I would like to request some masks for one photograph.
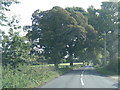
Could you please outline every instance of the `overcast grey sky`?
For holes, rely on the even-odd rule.
[[[81,7],[85,9],[86,9],[91,5],[92,5],[96,8],[100,8],[101,2],[106,1],[110,1],[108,0],[18,0],[22,3],[18,5],[12,5],[11,9],[13,10],[11,12],[15,14],[21,18],[20,21],[21,19],[21,24],[23,25],[27,25],[31,24],[31,23],[30,19],[33,12],[38,9],[42,10],[42,11],[51,9],[53,6],[59,6],[64,8],[67,7],[71,7],[76,6],[74,7],[78,6],[76,7]]]

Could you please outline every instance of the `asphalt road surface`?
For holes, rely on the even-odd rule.
[[[52,80],[48,82],[41,87],[39,88],[118,88],[118,82],[108,77],[103,76],[97,73],[92,66],[85,66],[79,69],[80,70],[75,70],[68,73]]]

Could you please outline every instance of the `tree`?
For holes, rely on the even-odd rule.
[[[2,54],[2,60],[3,66],[11,65],[11,66],[15,67],[19,64],[21,64],[27,62],[29,56],[30,48],[30,44],[25,37],[20,37],[18,32],[13,32],[12,28],[9,32],[9,35],[5,35],[4,32],[2,36],[3,36],[2,45],[3,50],[2,52],[3,56]]]
[[[83,8],[79,7],[68,7],[64,9],[67,10],[69,12],[79,12],[83,14],[85,17],[87,14],[87,13]]]
[[[94,35],[92,35],[96,33],[93,27],[87,24],[87,18],[81,13],[77,11],[73,11],[71,12],[68,10],[63,9],[60,7],[54,7],[50,10],[44,11],[36,10],[32,15],[32,24],[31,28],[33,29],[29,29],[30,27],[31,26],[26,26],[26,27],[28,31],[27,37],[29,37],[29,38],[36,47],[39,46],[43,49],[43,53],[45,57],[55,64],[55,67],[58,68],[58,64],[62,58],[64,58],[67,54],[69,59],[70,65],[73,65],[73,58],[77,58],[79,55],[81,50],[84,49],[84,43],[89,36],[90,35],[91,37],[91,34],[93,37],[90,39],[94,38]]]
[[[6,11],[10,11],[10,9],[8,7],[12,5],[10,4],[17,3],[15,4],[19,3],[21,3],[16,0],[7,0],[9,1],[5,0],[0,0],[0,25],[6,25],[2,22],[7,22],[7,18],[4,13]]]
[[[77,7],[72,7],[74,8],[66,8],[67,11],[70,12],[72,17],[76,19],[74,20],[76,20],[78,25],[82,27],[82,29],[84,29],[86,33],[85,33],[84,37],[85,35],[85,39],[80,39],[76,37],[72,42],[71,40],[71,42],[68,46],[70,47],[67,47],[67,49],[69,53],[69,58],[71,62],[70,65],[73,65],[73,58],[78,58],[78,57],[81,58],[85,56],[85,55],[81,57],[80,57],[80,53],[81,55],[83,51],[84,52],[86,48],[90,48],[92,52],[92,48],[93,50],[94,48],[93,46],[95,45],[95,41],[97,32],[96,32],[92,26],[88,24],[88,20],[86,16],[87,15],[87,11],[86,13],[85,10],[81,8]],[[89,59],[90,58],[87,58],[87,62]],[[94,42],[94,45],[93,44]]]
[[[4,0],[0,0],[0,26],[7,26],[7,23],[5,22],[8,22],[7,18],[5,14],[5,11],[10,11],[10,9],[8,8],[11,4],[16,3],[16,4],[19,3],[17,0],[10,0],[8,1]],[[4,30],[3,31],[1,27],[0,32],[1,34]],[[2,40],[1,35],[0,37],[0,43]],[[3,48],[1,47],[0,46],[0,51],[3,51],[1,49]],[[0,52],[1,57],[2,56],[2,52]],[[1,60],[2,60],[2,59],[1,58]]]
[[[88,23],[92,25],[95,29],[96,30],[98,31],[98,37],[97,37],[99,42],[98,43],[100,44],[98,44],[102,51],[104,48],[104,41],[105,43],[104,35],[105,31],[107,34],[106,34],[107,36],[107,40],[106,38],[107,42],[106,40],[107,44],[107,50],[109,53],[109,57],[111,58],[108,58],[112,61],[114,59],[115,59],[117,52],[117,41],[118,43],[117,36],[117,31],[118,33],[117,29],[118,31],[117,26],[117,12],[118,14],[117,7],[118,9],[117,4],[116,2],[102,2],[101,9],[96,9],[93,7],[88,8]]]
[[[78,48],[80,44],[84,42],[86,38],[86,32],[85,28],[89,27],[90,26],[86,25],[86,20],[84,16],[81,13],[77,12],[71,13],[67,11],[66,10],[59,7],[54,7],[50,10],[44,11],[36,10],[32,15],[32,30],[28,30],[28,34],[27,35],[34,44],[36,43],[34,42],[38,40],[38,44],[37,42],[36,45],[37,47],[38,45],[44,50],[43,53],[47,59],[48,58],[51,59],[55,65],[56,69],[58,66],[59,61],[60,63],[61,57],[62,59],[65,55],[69,54],[70,57],[74,54],[76,50],[73,51],[72,50],[73,47],[75,46],[76,49]],[[75,45],[76,43],[78,45]],[[77,51],[76,54],[77,56]],[[85,21],[85,25],[84,23]],[[70,61],[72,61],[71,59]]]
[[[6,34],[3,30],[2,35],[2,54],[3,52],[2,59],[3,65],[5,66],[9,64],[14,67],[15,67],[19,64],[22,63],[27,62],[27,61],[29,57],[29,55],[28,55],[30,51],[31,48],[29,47],[31,46],[30,42],[28,42],[27,38],[23,36],[24,37],[20,37],[19,33],[20,32],[16,31],[22,27],[18,25],[19,22],[16,18],[16,16],[13,16],[11,21],[10,19],[8,23],[7,21],[9,27],[7,28],[8,34]]]
[[[2,46],[1,44],[2,54],[2,64],[3,66],[10,65],[14,67],[15,67],[19,64],[25,62],[27,61],[25,60],[28,60],[29,55],[28,55],[30,51],[30,41],[29,43],[26,37],[21,37],[19,36],[19,32],[15,32],[19,29],[21,29],[21,26],[18,25],[19,21],[16,18],[16,16],[12,16],[10,21],[10,18],[8,21],[8,17],[5,16],[4,12],[6,11],[10,11],[9,6],[11,6],[11,4],[16,3],[20,3],[16,0],[11,0],[5,1],[7,0],[1,0],[0,3],[1,7],[0,5],[0,13],[1,15],[0,20],[0,24],[1,26],[5,26],[7,28],[1,28],[2,30],[1,29],[2,36],[1,34],[2,41],[1,39],[2,43],[1,42]]]

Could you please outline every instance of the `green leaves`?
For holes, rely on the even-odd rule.
[[[3,23],[4,21],[7,22],[7,18],[4,13],[6,11],[10,11],[10,9],[8,7],[12,5],[10,4],[17,3],[15,4],[20,3],[16,0],[0,0],[0,25],[2,25],[2,26],[6,24]]]
[[[96,48],[97,51],[99,51],[99,53],[103,52],[104,48],[105,50],[104,46],[104,42],[108,43],[107,44],[107,48],[106,48],[109,53],[108,57],[107,58],[111,60],[112,60],[116,59],[114,58],[117,53],[117,43],[118,41],[116,36],[117,36],[118,29],[117,27],[118,19],[117,21],[118,17],[117,18],[118,14],[118,9],[117,2],[102,2],[101,9],[96,9],[93,7],[88,8],[88,23],[92,25],[95,29],[96,31],[97,29],[97,36],[94,44],[93,44]],[[105,42],[104,34],[103,36],[104,32],[106,32],[106,36],[107,38]],[[102,56],[104,56],[103,54]],[[96,43],[98,44],[95,44]]]
[[[18,66],[16,65],[20,63],[20,62],[28,60],[29,55],[28,55],[30,51],[30,45],[32,45],[28,42],[24,42],[27,41],[27,38],[23,37],[20,37],[17,32],[13,32],[11,29],[9,32],[9,36],[5,35],[3,35],[2,45],[3,51],[3,59],[2,57],[3,61],[3,65],[11,64],[13,66]]]
[[[29,55],[28,55],[30,51],[30,44],[31,46],[30,42],[28,42],[27,43],[28,39],[24,37],[20,37],[19,34],[19,32],[14,31],[17,30],[21,28],[22,27],[18,25],[19,23],[19,22],[16,18],[16,16],[12,16],[11,18],[12,19],[8,21],[7,18],[8,17],[5,17],[4,11],[7,10],[8,7],[13,3],[19,3],[15,0],[11,0],[7,1],[6,0],[2,0],[1,2],[0,0],[0,14],[2,14],[2,19],[0,18],[1,25],[3,25],[2,21],[3,22],[5,21],[6,23],[4,24],[8,27],[4,29],[6,29],[8,33],[6,34],[5,30],[2,30],[2,47],[1,45],[2,51],[2,62],[3,66],[5,66],[9,64],[14,67],[16,67],[19,63],[23,63],[26,62],[27,59],[28,61]]]
[[[44,11],[36,10],[32,15],[32,30],[26,35],[32,35],[29,37],[32,41],[33,40],[33,44],[35,44],[34,42],[35,40],[39,39],[39,43],[38,43],[35,45],[40,45],[44,51],[43,52],[43,53],[46,58],[50,58],[53,62],[54,64],[58,64],[63,57],[68,54],[69,56],[73,58],[73,53],[74,54],[79,55],[76,51],[78,48],[78,53],[80,49],[83,49],[78,47],[83,47],[83,43],[85,42],[87,37],[89,36],[90,37],[95,31],[93,27],[89,25],[88,24],[86,16],[83,15],[83,11],[85,14],[85,12],[83,9],[79,8],[73,8],[73,11],[69,11],[69,9],[64,9],[60,7],[56,6],[57,7],[54,7],[50,10]],[[72,56],[70,56],[71,54]]]

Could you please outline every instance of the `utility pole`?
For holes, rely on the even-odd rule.
[[[104,30],[104,36],[105,34],[104,39],[104,65],[106,65],[106,32]]]

